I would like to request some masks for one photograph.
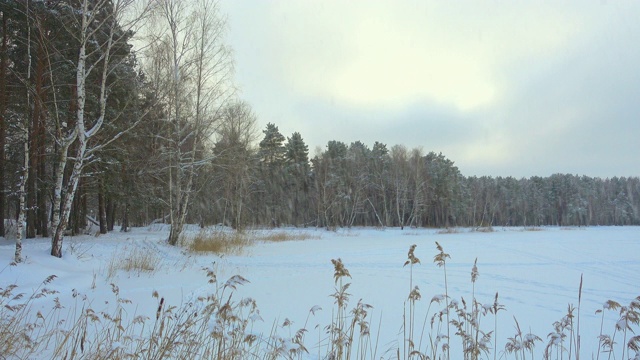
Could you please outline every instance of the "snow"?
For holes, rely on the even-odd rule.
[[[609,299],[628,306],[640,293],[640,227],[543,228],[539,231],[525,231],[520,228],[496,228],[494,232],[476,232],[466,229],[444,235],[430,229],[343,229],[336,231],[304,229],[315,238],[301,241],[261,242],[247,248],[244,254],[235,256],[196,255],[166,244],[168,230],[166,226],[154,225],[147,228],[135,228],[129,233],[113,232],[105,235],[65,237],[62,259],[50,256],[50,239],[28,239],[23,242],[23,264],[11,267],[15,243],[0,237],[0,289],[15,283],[27,296],[45,287],[59,293],[34,300],[32,311],[46,314],[54,305],[54,296],[70,311],[86,297],[96,311],[110,311],[117,303],[115,294],[131,303],[119,302],[131,319],[138,316],[154,318],[159,302],[154,291],[168,304],[179,306],[209,293],[211,289],[205,267],[215,271],[219,283],[235,291],[234,298],[257,301],[259,312],[253,315],[252,333],[270,334],[275,323],[279,334],[285,339],[303,327],[310,331],[305,342],[311,354],[319,352],[315,346],[320,334],[324,339],[324,327],[330,325],[335,299],[331,296],[336,290],[332,260],[340,258],[352,277],[342,281],[351,283],[349,309],[355,308],[359,300],[374,307],[367,310],[372,335],[379,333],[379,354],[403,345],[403,313],[410,290],[418,286],[423,299],[416,301],[416,333],[420,334],[423,320],[444,309],[446,292],[450,301],[465,300],[470,307],[472,291],[487,317],[480,318],[481,329],[492,332],[494,317],[490,312],[497,291],[499,304],[507,309],[498,313],[498,354],[502,353],[509,338],[517,333],[515,318],[522,333],[534,334],[543,339],[536,344],[536,354],[540,356],[549,340],[561,340],[552,325],[567,314],[568,304],[573,304],[577,316],[579,284],[583,275],[582,300],[580,307],[580,332],[583,357],[597,352],[602,312],[595,312],[604,309],[604,334],[612,334],[616,326],[624,327],[617,311],[608,310]],[[109,279],[109,263],[135,249],[155,254],[160,259],[153,273],[119,271]],[[436,240],[451,257],[446,259],[447,290],[444,286],[444,269],[431,261],[437,253]],[[417,245],[414,254],[422,262],[404,268],[408,250],[413,243]],[[452,359],[460,347],[460,341],[451,329]],[[476,258],[478,275],[473,289],[470,276]],[[447,334],[445,328],[434,332],[445,342]],[[53,274],[57,278],[44,286],[41,282]],[[285,347],[292,348],[299,346],[286,340]]]

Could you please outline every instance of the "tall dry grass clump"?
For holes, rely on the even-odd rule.
[[[448,227],[444,229],[442,229],[437,231],[437,234],[456,234],[460,233],[460,230],[456,228],[452,227]]]
[[[153,249],[132,245],[122,247],[113,253],[106,267],[106,279],[109,280],[113,279],[119,271],[124,271],[128,273],[132,273],[138,276],[144,273],[147,274],[152,274],[159,270],[162,263],[162,259],[158,252]]]
[[[404,340],[403,355],[406,359],[407,356],[411,357],[415,356],[419,357],[423,355],[419,350],[416,350],[415,337],[414,339],[415,324],[416,302],[420,300],[421,296],[419,287],[413,285],[413,269],[414,265],[420,264],[420,259],[415,255],[416,243],[410,246],[407,256],[407,259],[402,267],[409,265],[409,292],[407,300],[405,300],[404,309],[405,307],[403,326],[405,342]],[[406,313],[407,302],[408,300],[409,312],[408,317]]]
[[[208,229],[203,229],[190,239],[183,239],[183,242],[186,243],[189,250],[196,253],[207,253],[235,255],[241,254],[246,247],[252,244],[252,240],[245,232],[220,229],[216,229],[206,228]]]
[[[58,300],[54,300],[54,306],[51,314],[44,315],[40,310],[33,314],[32,304],[36,300],[57,294],[57,291],[46,288],[57,276],[51,275],[42,282],[39,288],[35,290],[28,296],[24,293],[18,292],[18,285],[12,284],[0,288],[0,359],[16,358],[20,359],[35,357],[40,351],[57,325],[55,315],[62,307]]]
[[[268,231],[268,232],[255,233],[252,237],[255,240],[269,242],[299,241],[307,240],[312,239],[319,239],[322,237],[320,235],[312,234],[308,232],[278,231]]]
[[[472,229],[473,232],[477,232],[490,233],[495,231],[493,227],[490,225],[488,226],[480,227],[476,227]]]
[[[520,231],[525,231],[534,232],[543,231],[545,230],[541,227],[537,226],[527,226],[529,227],[525,227]]]
[[[212,358],[219,359],[267,359],[273,351],[271,343],[250,332],[252,324],[260,319],[255,301],[251,298],[233,299],[236,289],[249,281],[237,275],[220,284],[213,270],[206,268],[211,291],[207,294],[190,300],[178,307],[169,305],[155,290],[152,295],[158,302],[153,316],[131,314],[132,301],[122,298],[118,286],[111,283],[115,309],[98,311],[94,309],[88,297],[74,290],[73,297],[75,304],[62,305],[57,297],[53,300],[54,306],[50,313],[45,315],[39,311],[35,314],[30,313],[33,301],[55,293],[43,288],[27,299],[17,292],[15,285],[0,289],[0,358],[28,359],[32,358],[79,359],[174,359],[183,360]],[[43,284],[51,282],[56,276],[50,276]]]
[[[336,286],[335,292],[329,296],[334,297],[335,308],[332,313],[332,323],[325,328],[328,335],[329,340],[324,358],[339,360],[362,359],[376,358],[374,348],[378,346],[373,344],[370,337],[370,323],[368,319],[369,312],[372,307],[371,305],[364,303],[360,300],[352,310],[348,311],[348,304],[351,294],[347,292],[351,284],[344,280],[352,277],[340,258],[331,260],[334,267],[334,281]]]
[[[446,259],[451,257],[449,254],[445,253],[441,245],[436,241],[436,246],[439,251],[439,253],[434,256],[434,262],[438,267],[442,267],[444,275],[445,295],[446,312],[445,312],[447,324],[447,337],[446,339],[447,343],[443,347],[446,351],[446,356],[448,360],[450,357],[450,349],[449,342],[451,338],[449,326],[450,322],[449,311],[449,301],[448,286],[446,266]]]

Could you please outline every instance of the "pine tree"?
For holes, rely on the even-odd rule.
[[[295,165],[300,166],[304,165],[308,166],[308,148],[299,132],[294,132],[291,137],[287,138],[287,142],[285,146],[286,152],[286,160],[289,165]]]
[[[266,129],[263,130],[264,136],[263,140],[259,144],[261,161],[268,166],[277,166],[282,165],[285,157],[285,149],[284,144],[285,138],[279,131],[278,127],[272,123],[268,123]]]
[[[286,215],[286,200],[284,199],[285,187],[285,181],[284,164],[286,150],[284,144],[285,138],[280,132],[277,126],[272,123],[268,123],[264,131],[263,129],[264,137],[259,144],[260,170],[263,185],[261,199],[262,211],[264,220],[269,221],[272,227],[278,226],[284,221],[290,220]]]
[[[291,137],[287,138],[287,142],[285,146],[286,152],[286,178],[288,183],[288,187],[294,191],[288,191],[289,203],[289,207],[288,211],[291,215],[290,218],[297,227],[301,222],[306,223],[309,216],[309,170],[308,148],[299,132],[294,132]]]

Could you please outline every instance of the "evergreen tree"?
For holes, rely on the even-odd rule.
[[[271,226],[278,226],[284,221],[291,221],[287,214],[288,205],[284,197],[286,183],[284,170],[286,150],[284,144],[285,138],[279,131],[278,127],[272,123],[268,123],[265,130],[263,130],[264,136],[259,145],[260,166],[262,182],[262,210],[263,218],[270,222]]]
[[[299,132],[294,132],[291,137],[287,138],[287,142],[285,146],[286,156],[285,154],[286,162],[290,165],[302,166],[303,165],[308,166],[308,146],[307,146]]]
[[[306,223],[309,218],[309,170],[308,148],[299,132],[294,132],[291,137],[287,138],[287,142],[285,145],[286,177],[287,181],[287,187],[294,191],[287,192],[288,202],[288,213],[291,214],[290,218],[294,225],[298,226],[301,223]]]
[[[264,137],[259,144],[261,161],[268,166],[277,166],[282,165],[285,158],[285,152],[286,150],[284,146],[285,137],[280,133],[278,127],[272,123],[268,123],[264,131],[263,129]]]

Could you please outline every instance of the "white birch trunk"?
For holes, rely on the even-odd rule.
[[[78,183],[86,148],[86,135],[84,125],[85,90],[86,73],[85,69],[86,63],[86,34],[88,27],[87,10],[88,12],[88,2],[85,0],[83,4],[80,49],[79,48],[78,62],[76,70],[76,89],[77,95],[76,128],[78,145],[72,173],[68,181],[67,187],[64,198],[64,202],[60,211],[60,216],[56,223],[52,222],[53,231],[52,234],[52,244],[51,255],[57,257],[62,257],[62,247],[64,232],[67,226],[72,202]],[[63,176],[66,163],[61,162],[57,173]],[[65,158],[68,147],[61,149],[63,152],[60,159]],[[62,184],[62,178],[56,178],[56,191],[58,188],[58,184]],[[53,211],[57,211],[56,207]]]
[[[66,142],[62,145],[61,149],[59,166],[56,173],[56,185],[54,199],[54,215],[51,222],[52,232],[52,243],[51,256],[62,257],[62,248],[64,233],[68,224],[72,205],[79,181],[86,156],[87,141],[99,131],[103,123],[106,110],[106,80],[108,71],[110,51],[112,47],[115,19],[113,19],[108,40],[105,49],[105,54],[103,58],[104,66],[102,73],[100,95],[100,112],[94,126],[87,131],[85,124],[86,80],[88,75],[86,47],[89,40],[89,24],[91,20],[89,13],[89,0],[84,0],[83,5],[80,39],[80,46],[76,71],[76,91],[77,101],[75,137],[77,144],[77,149],[73,163],[73,169],[68,181],[67,188],[62,198],[62,184],[67,157],[68,149],[72,142]],[[60,217],[55,215],[59,211]]]
[[[25,224],[26,211],[25,207],[26,199],[26,194],[25,187],[28,180],[29,170],[29,122],[31,110],[28,114],[23,123],[24,139],[24,159],[22,173],[20,178],[19,195],[19,210],[14,257],[14,263],[20,263],[23,261],[22,254],[22,241]],[[31,67],[32,60],[31,57],[31,31],[29,15],[29,2],[26,2],[25,14],[27,15],[27,80],[26,78],[27,88],[26,93],[27,105],[30,111],[31,101],[30,93]]]
[[[20,182],[19,193],[19,212],[17,228],[14,261],[16,263],[20,263],[23,261],[22,254],[22,241],[24,229],[26,212],[25,206],[26,200],[26,195],[25,186],[27,182],[29,173],[29,143],[27,134],[29,128],[25,128],[24,151],[24,156],[23,171]]]
[[[54,179],[55,179],[54,195],[52,203],[52,207],[53,207],[51,219],[49,226],[49,233],[54,234],[60,221],[60,210],[62,199],[62,192],[64,173],[68,157],[68,150],[70,146],[75,140],[78,132],[74,130],[73,135],[61,143],[61,147],[58,152],[58,163],[57,165]]]

